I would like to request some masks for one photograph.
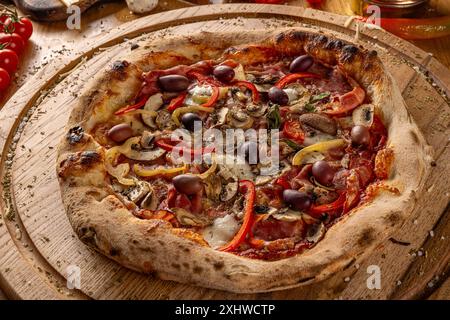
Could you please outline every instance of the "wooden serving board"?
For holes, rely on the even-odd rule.
[[[77,46],[78,50],[60,56],[30,79],[0,111],[1,183],[0,252],[0,286],[8,297],[26,299],[250,299],[308,299],[329,298],[358,299],[425,298],[445,279],[449,261],[450,224],[448,211],[450,178],[449,144],[450,122],[450,72],[431,56],[410,44],[383,31],[362,29],[359,44],[367,48],[376,49],[401,88],[410,113],[436,151],[434,167],[424,195],[419,197],[412,217],[390,240],[385,242],[364,261],[357,261],[345,270],[320,283],[294,289],[264,294],[241,295],[160,280],[128,270],[89,249],[79,241],[73,232],[62,206],[55,170],[56,148],[71,110],[85,82],[120,56],[131,50],[131,46],[151,38],[156,34],[189,34],[202,31],[219,32],[225,30],[259,30],[263,32],[288,27],[299,27],[309,31],[324,32],[349,41],[354,40],[356,25],[344,28],[347,17],[296,7],[247,4],[232,4],[195,7],[171,11],[145,17],[123,25]],[[66,286],[67,266],[76,265],[81,269],[81,289],[69,290]],[[368,276],[367,267],[371,265],[379,266],[381,273],[381,289],[368,290],[366,283]]]

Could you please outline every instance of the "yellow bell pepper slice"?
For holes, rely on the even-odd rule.
[[[215,154],[211,154],[212,158],[212,163],[210,167],[204,172],[200,174],[194,174],[197,176],[201,179],[203,180],[206,179],[212,174],[216,171],[217,167],[217,162],[215,158]]]
[[[130,167],[128,163],[123,163],[118,165],[114,167],[113,163],[114,164],[117,158],[120,153],[119,147],[114,147],[106,151],[105,156],[105,165],[106,169],[109,174],[117,179],[122,185],[131,186],[135,185],[135,180],[131,178],[124,178],[130,172]]]
[[[170,176],[177,175],[183,173],[187,170],[187,166],[183,165],[182,167],[172,168],[161,167],[152,169],[147,169],[143,166],[139,164],[134,164],[133,169],[136,175],[144,177],[153,177],[159,175]]]
[[[172,119],[179,127],[181,124],[179,120],[179,117],[183,114],[190,112],[199,111],[208,112],[210,113],[214,111],[215,109],[211,107],[193,106],[188,106],[186,107],[176,108],[172,114]]]
[[[330,149],[342,146],[346,143],[343,139],[334,139],[336,140],[331,140],[317,143],[304,148],[296,153],[292,161],[292,165],[297,165],[295,166],[301,165],[305,157],[309,154],[313,152],[325,152]]]

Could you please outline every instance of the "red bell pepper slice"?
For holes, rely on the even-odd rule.
[[[224,86],[222,83],[216,80],[211,77],[205,75],[199,72],[193,71],[189,71],[187,74],[188,77],[196,79],[198,83],[205,83],[219,87]]]
[[[254,218],[254,207],[256,196],[256,190],[255,185],[253,182],[246,180],[242,180],[239,185],[241,193],[246,193],[245,199],[245,203],[244,214],[243,222],[239,230],[232,240],[227,244],[219,249],[220,251],[229,252],[234,250],[239,247],[240,244],[244,242],[252,227]]]
[[[346,199],[346,194],[345,192],[340,195],[338,199],[333,202],[328,204],[318,205],[319,206],[314,205],[310,207],[308,214],[315,218],[320,218],[325,213],[338,210],[343,207],[344,204]]]
[[[255,85],[252,83],[248,81],[236,81],[231,85],[236,86],[241,86],[246,88],[252,92],[252,99],[255,103],[259,102],[260,96],[259,98],[259,93]]]
[[[169,152],[173,151],[173,149],[177,146],[172,145],[171,142],[179,143],[181,141],[173,141],[166,139],[160,139],[155,142],[156,145],[162,149],[163,149]],[[213,146],[203,148],[199,149],[190,149],[189,151],[191,155],[192,156],[206,154],[210,153],[215,150]]]
[[[365,99],[366,94],[364,90],[360,87],[355,87],[353,90],[339,97],[340,107],[334,110],[327,110],[323,112],[326,114],[336,116],[345,114],[351,111],[363,103]]]
[[[128,106],[125,107],[120,109],[113,114],[118,115],[122,115],[132,111],[137,110],[143,107],[147,101],[148,100],[148,96],[143,96],[136,104]]]
[[[277,87],[281,89],[288,85],[289,84],[294,82],[300,79],[309,78],[321,79],[321,76],[317,74],[311,73],[293,73],[285,76],[280,79],[275,85]]]
[[[210,107],[214,106],[214,105],[217,101],[219,97],[220,93],[219,87],[213,84],[211,84],[212,90],[213,90],[212,95],[211,95],[209,100],[205,103],[200,106],[204,107]]]
[[[275,180],[275,184],[282,187],[283,190],[290,189],[292,188],[289,182],[286,177],[282,176]]]
[[[178,108],[182,106],[185,99],[187,95],[187,93],[182,93],[181,95],[177,97],[172,99],[168,107],[168,111],[171,112]]]

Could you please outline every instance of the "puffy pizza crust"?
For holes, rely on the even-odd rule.
[[[374,51],[368,51],[334,38],[295,29],[288,29],[269,35],[259,32],[233,33],[201,33],[188,37],[177,37],[149,42],[145,48],[138,49],[118,63],[93,80],[73,111],[67,126],[67,134],[60,143],[57,167],[63,201],[71,224],[81,240],[110,258],[129,268],[146,273],[154,273],[161,278],[240,293],[265,292],[295,287],[321,280],[347,267],[367,254],[396,230],[411,213],[428,175],[432,153],[419,129],[407,112],[400,91]],[[328,65],[338,65],[364,87],[388,129],[389,139],[386,145],[393,150],[395,158],[387,184],[400,190],[400,195],[381,191],[371,203],[356,208],[328,230],[324,238],[313,248],[290,258],[270,262],[251,259],[211,249],[193,233],[184,229],[175,229],[163,220],[140,220],[114,195],[105,179],[107,175],[103,162],[103,154],[97,143],[77,126],[86,130],[132,100],[139,90],[140,84],[139,77],[143,71],[193,63],[200,60],[232,58],[244,64],[267,60],[267,47],[274,48],[271,52],[293,55],[308,53]],[[223,50],[229,47],[222,56]]]

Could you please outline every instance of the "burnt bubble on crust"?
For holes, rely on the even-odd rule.
[[[97,162],[101,159],[101,157],[99,153],[95,151],[85,151],[81,154],[80,159],[80,164],[85,166],[89,166]]]
[[[112,65],[112,70],[122,72],[120,71],[124,71],[129,65],[130,64],[126,61],[125,60],[121,61],[115,61]]]
[[[67,138],[70,144],[75,144],[79,142],[83,139],[84,135],[84,131],[82,127],[80,126],[76,126],[72,128],[68,131]]]
[[[349,63],[352,62],[359,52],[359,50],[356,46],[352,45],[345,45],[342,49],[342,53],[343,53],[340,60],[341,60],[341,62]]]

